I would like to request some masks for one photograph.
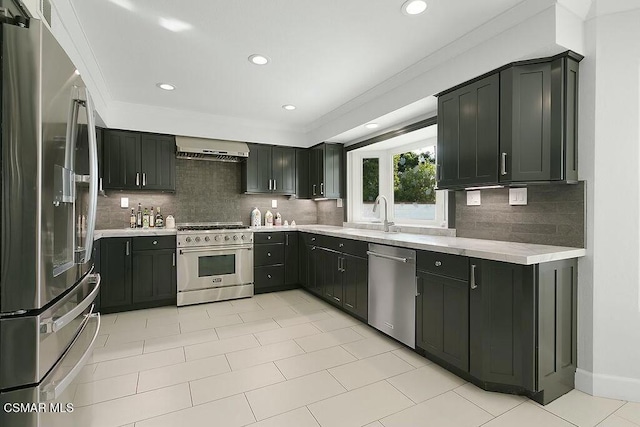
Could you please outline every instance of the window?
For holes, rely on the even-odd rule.
[[[348,156],[347,187],[349,204],[348,209],[348,220],[352,222],[381,222],[384,218],[384,207],[373,212],[374,201],[378,195],[384,195],[388,201],[388,220],[400,224],[410,224],[441,227],[447,227],[446,210],[446,190],[435,190],[436,182],[435,148],[436,142],[435,126],[423,129],[349,152]]]

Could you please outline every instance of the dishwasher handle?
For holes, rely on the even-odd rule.
[[[374,252],[370,251],[367,251],[367,255],[374,256],[399,262],[406,263],[410,260],[407,258],[397,257],[389,255]]]

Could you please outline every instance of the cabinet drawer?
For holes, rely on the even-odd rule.
[[[254,266],[258,267],[263,266],[280,264],[284,264],[284,244],[279,243],[277,244],[272,244],[254,245]]]
[[[254,240],[255,244],[279,243],[284,243],[284,232],[255,232],[254,235]]]
[[[132,238],[132,247],[133,251],[151,250],[160,249],[176,249],[176,236],[146,236],[144,237],[136,237]]]
[[[421,251],[417,251],[417,269],[442,276],[457,278],[463,280],[468,280],[469,276],[469,258],[463,256],[433,252]]]
[[[324,247],[325,246],[327,237],[322,235],[306,233],[301,233],[301,236],[305,245],[310,246],[320,246]]]
[[[254,285],[256,290],[263,288],[269,288],[284,285],[284,265],[278,265],[276,266],[268,266],[258,267],[254,268]]]
[[[347,239],[340,239],[340,243],[344,246],[339,246],[338,250],[345,253],[356,256],[367,258],[368,243],[363,241]]]

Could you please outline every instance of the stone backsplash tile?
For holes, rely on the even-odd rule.
[[[137,209],[138,202],[144,207],[160,207],[164,216],[173,215],[178,223],[191,222],[240,221],[248,225],[250,221],[250,212],[255,207],[259,207],[263,215],[270,209],[274,214],[279,211],[285,221],[295,220],[297,224],[319,224],[342,225],[343,208],[336,208],[336,200],[319,202],[298,199],[285,196],[259,195],[246,195],[241,193],[241,164],[235,163],[218,162],[176,159],[176,193],[133,191],[107,191],[107,197],[100,197],[98,201],[98,213],[96,223],[98,229],[122,228],[128,226],[131,208]],[[120,208],[120,197],[128,197],[130,206],[127,210]],[[278,208],[271,208],[271,200],[277,200]]]
[[[466,194],[463,190],[456,192],[456,233],[458,237],[463,237],[531,243],[578,247],[584,247],[585,237],[585,182],[570,185],[536,185],[527,187],[528,204],[523,206],[510,206],[508,202],[509,188],[481,190],[481,206],[466,206]]]

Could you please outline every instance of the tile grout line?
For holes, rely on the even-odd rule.
[[[450,390],[458,396],[472,404],[480,409],[484,412],[488,414],[492,417],[492,420],[498,417],[494,415],[487,410],[483,408],[479,405],[462,395],[456,391],[459,388],[469,383],[470,382],[466,382],[466,383],[459,386],[454,389]],[[520,405],[515,405],[518,406]]]
[[[258,422],[258,420],[255,414],[254,410],[251,405],[246,394],[246,392],[241,393],[244,397],[247,404],[248,405],[254,419],[254,422]]]

